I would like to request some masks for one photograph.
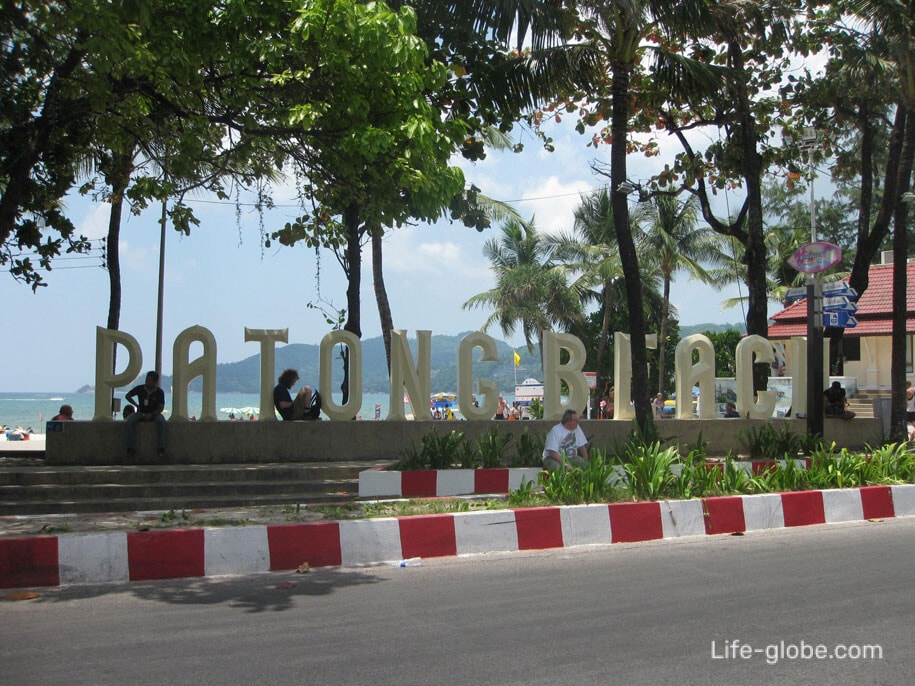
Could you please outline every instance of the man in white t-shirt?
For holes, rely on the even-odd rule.
[[[547,436],[543,456],[543,464],[544,468],[551,471],[560,469],[564,464],[567,471],[574,467],[584,467],[588,459],[588,442],[584,433],[578,424],[579,420],[578,413],[574,410],[569,409],[564,412],[561,422],[552,428]]]

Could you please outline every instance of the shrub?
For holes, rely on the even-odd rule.
[[[772,425],[767,423],[758,428],[753,427],[741,431],[738,436],[740,443],[748,451],[750,459],[771,459],[794,458],[799,452],[806,451],[816,446],[819,437],[811,437],[807,434],[797,434],[792,432],[787,425],[783,425],[781,430],[775,429]]]
[[[523,467],[538,467],[542,465],[542,457],[546,438],[544,434],[531,431],[526,427],[518,437],[515,453],[510,460],[509,466],[518,468]]]
[[[672,470],[672,465],[679,457],[676,449],[672,447],[662,450],[658,441],[647,445],[631,445],[627,450],[622,467],[628,481],[628,488],[635,497],[654,500],[664,495],[668,495],[675,491],[674,484],[677,478]]]
[[[585,466],[581,468],[574,468],[569,471],[561,470],[540,473],[539,483],[543,488],[545,498],[551,503],[574,504],[609,502],[619,499],[620,493],[613,484],[615,477],[613,461],[608,461],[603,451],[593,450]]]
[[[435,430],[422,437],[422,447],[418,450],[414,444],[405,450],[402,458],[391,467],[396,470],[449,469],[456,464],[463,464],[468,458],[469,446],[466,445],[464,433],[455,431],[440,435]]]
[[[493,468],[502,466],[505,450],[509,443],[513,440],[513,436],[509,433],[501,431],[495,427],[492,428],[479,437],[476,442],[476,454],[480,455],[482,468]]]

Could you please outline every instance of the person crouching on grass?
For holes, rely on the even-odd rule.
[[[572,467],[585,467],[588,459],[588,441],[583,431],[579,426],[578,412],[568,408],[564,413],[560,422],[552,428],[546,438],[543,456],[543,465],[546,470],[553,471],[561,469],[564,465],[566,470],[571,470]]]

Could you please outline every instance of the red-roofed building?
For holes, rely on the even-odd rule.
[[[854,315],[858,322],[856,327],[846,329],[843,339],[844,367],[844,376],[857,378],[859,389],[890,388],[892,313],[893,306],[892,291],[892,264],[882,264],[870,267],[868,288],[857,300],[858,311]],[[773,316],[768,329],[768,338],[774,341],[807,335],[807,299],[801,299]],[[907,349],[906,355],[907,373],[911,374],[913,370],[913,335],[915,331],[915,263],[908,263],[907,268],[906,317]]]

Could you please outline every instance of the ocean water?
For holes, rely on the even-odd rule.
[[[95,393],[35,393],[0,393],[0,426],[31,428],[37,433],[44,433],[45,423],[58,413],[61,405],[68,404],[73,407],[75,420],[91,420],[94,415]],[[246,418],[251,413],[257,414],[260,403],[259,394],[235,393],[217,393],[216,401],[217,419],[228,420],[231,412],[238,417],[244,414]],[[389,395],[365,393],[360,414],[363,419],[383,419],[388,415]],[[188,397],[188,416],[200,416],[202,407],[202,394],[192,392]],[[166,393],[166,409],[171,410],[171,396]],[[119,389],[115,397],[122,398],[127,389]],[[334,399],[338,404],[342,400],[338,397]],[[406,411],[410,413],[409,404]]]

